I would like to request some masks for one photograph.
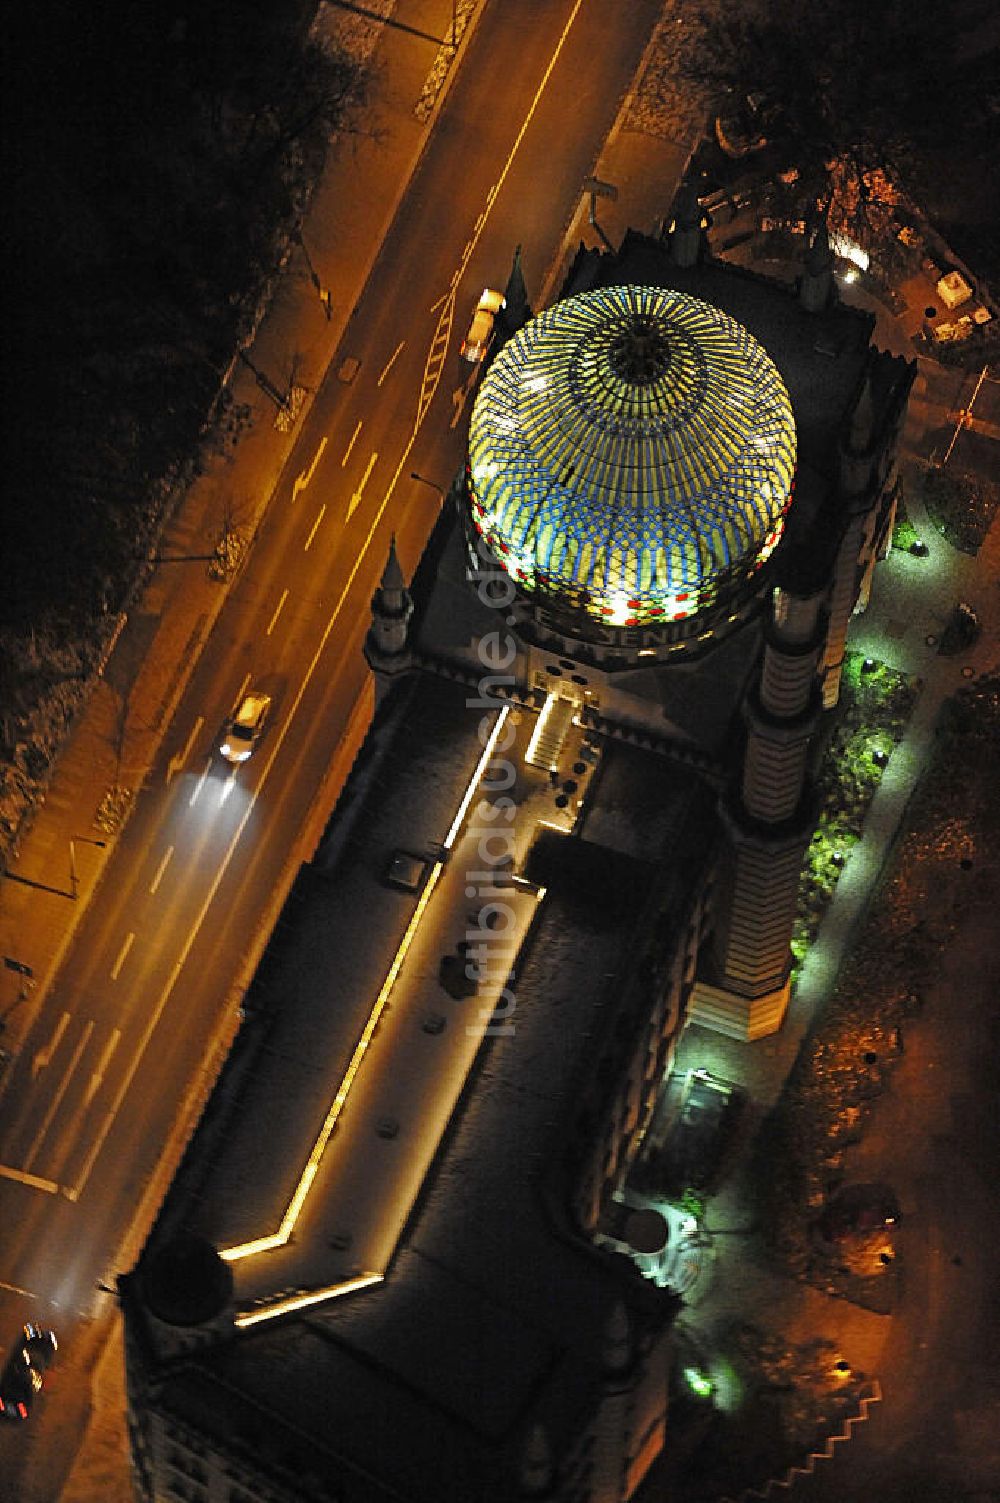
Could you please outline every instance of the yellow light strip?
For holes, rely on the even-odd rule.
[[[433,867],[352,1056],[277,1232],[221,1251],[220,1256],[230,1262],[284,1245],[288,1240],[307,1197],[324,1152],[335,1127],[394,984],[444,864],[438,861]]]
[[[294,1311],[382,1282],[383,1276],[376,1273],[366,1273],[336,1285],[328,1286],[322,1289],[287,1297],[263,1308],[237,1313],[234,1323],[237,1328],[246,1328]]]
[[[275,1232],[219,1251],[226,1262],[232,1262],[285,1245],[290,1237],[316,1175],[323,1155],[337,1122],[428,903],[445,864],[439,860],[432,867],[419,900],[351,1058],[279,1227]],[[446,850],[453,842],[484,770],[489,761],[511,706],[504,705],[470,781],[444,844]]]
[[[492,757],[494,748],[510,711],[510,704],[505,704],[502,708],[473,775],[448,834],[443,843],[444,849],[449,850],[453,844],[479,781],[488,763]]]
[[[534,758],[538,743],[544,731],[545,726],[554,706],[556,698],[555,694],[549,693],[546,698],[545,704],[540,712],[526,750],[524,759],[527,764],[534,765]]]

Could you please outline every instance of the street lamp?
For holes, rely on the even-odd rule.
[[[441,499],[443,505],[447,498],[447,493],[444,488],[437,483],[423,476],[417,472],[410,472],[410,478],[413,480],[428,486],[437,491]]]
[[[79,881],[76,866],[75,846],[77,842],[91,845],[101,849],[106,848],[106,841],[97,839],[77,836],[69,838],[69,850],[71,894],[74,901],[78,898]]]
[[[307,247],[305,243],[301,225],[295,233],[295,237],[305,259],[310,275],[310,279],[317,293],[322,304],[328,321],[332,319],[332,291],[324,286],[321,279],[313,263]]]

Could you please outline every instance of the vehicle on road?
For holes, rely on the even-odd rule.
[[[9,1355],[0,1375],[0,1414],[16,1422],[23,1422],[29,1418],[34,1399],[44,1385],[44,1375],[54,1360],[58,1347],[55,1332],[27,1323]]]
[[[250,690],[243,697],[226,723],[220,746],[221,755],[228,761],[235,764],[241,763],[249,758],[261,734],[269,714],[271,703],[270,695]]]
[[[486,287],[479,299],[467,334],[461,346],[461,357],[473,364],[480,364],[484,361],[495,336],[496,315],[507,306],[505,298],[501,292]]]

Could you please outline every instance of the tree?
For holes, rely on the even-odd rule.
[[[834,212],[834,223],[864,244],[870,240],[879,204],[907,174],[915,145],[931,130],[939,137],[956,105],[950,72],[951,42],[939,7],[926,0],[816,0],[805,6],[798,0],[754,0],[746,7],[721,13],[704,6],[693,17],[680,67],[685,77],[721,106],[727,98],[738,100],[751,93],[777,107],[776,129],[788,146],[789,165],[797,169],[797,177],[786,185],[798,210]]]

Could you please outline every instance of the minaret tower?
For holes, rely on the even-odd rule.
[[[867,607],[875,555],[871,546],[875,522],[875,504],[878,496],[880,447],[876,439],[871,372],[866,369],[856,402],[839,444],[839,490],[846,520],[836,558],[829,608],[830,623],[823,667],[823,703],[826,708],[834,707],[838,700],[850,615]],[[858,575],[861,565],[865,568],[859,583]]]
[[[709,954],[704,956],[688,1013],[696,1022],[737,1038],[748,1041],[779,1029],[789,998],[791,956],[789,947],[795,917],[800,870],[815,819],[807,768],[809,748],[821,707],[816,668],[825,637],[824,592],[801,584],[773,590],[760,680],[745,704],[747,739],[740,787],[724,798],[721,809],[725,842],[714,897],[714,920]]]
[[[383,697],[392,679],[413,666],[408,644],[408,626],[413,613],[413,601],[406,587],[398,559],[393,535],[381,581],[372,598],[372,624],[366,637],[364,647],[365,656],[376,677],[376,703]]]
[[[678,267],[691,267],[696,265],[702,257],[706,230],[708,221],[692,185],[685,181],[678,190],[673,204],[672,219],[668,234],[669,259]]]
[[[836,289],[833,280],[833,270],[834,258],[831,250],[827,225],[824,218],[816,229],[806,254],[803,273],[799,281],[799,301],[808,312],[821,313],[835,299]]]

